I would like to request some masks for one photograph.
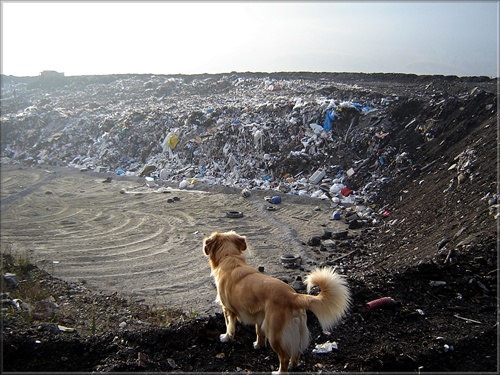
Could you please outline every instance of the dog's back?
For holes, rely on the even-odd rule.
[[[229,310],[234,312],[244,324],[261,324],[266,313],[272,309],[280,311],[287,306],[293,306],[297,295],[292,287],[282,281],[261,273],[257,270],[244,262],[244,260],[231,256],[221,262],[218,268],[213,273],[216,280],[218,294],[221,304]]]

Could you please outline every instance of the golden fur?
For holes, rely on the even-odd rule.
[[[215,232],[203,241],[203,251],[208,258],[217,287],[217,301],[221,304],[225,318],[227,332],[219,336],[222,343],[230,341],[234,338],[237,319],[244,324],[255,325],[257,337],[253,347],[257,349],[265,345],[267,339],[279,358],[279,372],[286,372],[297,365],[301,354],[309,344],[306,310],[311,310],[317,317],[324,330],[334,327],[347,313],[351,302],[350,293],[344,278],[336,274],[329,268],[315,269],[305,279],[308,291],[314,286],[319,286],[321,291],[317,296],[296,293],[292,287],[282,281],[263,274],[247,264],[242,252],[247,249],[246,237],[232,231],[224,233]]]

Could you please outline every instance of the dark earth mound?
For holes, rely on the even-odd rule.
[[[497,299],[496,276],[497,270],[496,237],[483,235],[480,239],[456,252],[451,264],[426,263],[395,273],[382,274],[370,273],[350,280],[355,303],[351,314],[344,323],[328,334],[322,331],[314,315],[307,314],[313,344],[306,352],[298,370],[302,372],[494,372],[497,368]],[[219,314],[209,318],[192,319],[165,327],[147,323],[142,327],[94,334],[54,333],[47,324],[35,323],[29,325],[8,321],[3,332],[3,355],[4,371],[22,372],[132,372],[150,371],[155,372],[267,372],[277,369],[277,358],[270,348],[253,351],[254,328],[238,325],[236,342],[225,344],[218,342],[218,335],[224,332],[224,318]],[[83,312],[90,303],[97,303],[106,310],[105,319],[120,319],[121,310],[128,309],[132,316],[141,316],[141,310],[114,296],[103,296],[71,301]],[[398,305],[390,309],[370,310],[365,307],[365,302],[387,295],[396,300]],[[315,345],[327,342],[336,342],[339,348],[328,354],[315,354],[311,352]],[[45,279],[61,294],[67,293],[61,281],[45,275]],[[446,286],[431,286],[432,281],[446,281]]]

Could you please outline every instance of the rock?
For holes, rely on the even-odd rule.
[[[35,302],[33,312],[33,318],[41,320],[46,320],[54,318],[58,310],[58,306],[55,302],[55,300],[52,296],[43,300]]]
[[[298,292],[301,291],[305,291],[307,288],[305,284],[303,282],[301,276],[297,276],[295,280],[291,285],[294,290]]]
[[[329,240],[324,240],[326,241],[322,241],[320,247],[320,251],[327,251],[331,252],[335,250],[336,249],[336,245],[335,241]]]
[[[458,179],[458,183],[459,185],[464,184],[462,183],[466,182],[466,178],[467,179],[465,175],[462,173],[460,173],[457,178]]]
[[[356,212],[350,212],[345,215],[345,219],[346,223],[349,223],[358,219],[359,218]]]
[[[307,245],[312,246],[317,246],[321,245],[321,237],[315,236],[313,236],[307,241]]]
[[[348,228],[352,230],[357,229],[363,228],[362,227],[366,224],[361,220],[353,219],[355,220],[350,221],[348,227]]]

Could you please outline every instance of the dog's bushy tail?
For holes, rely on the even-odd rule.
[[[317,317],[323,329],[326,330],[336,325],[343,318],[347,315],[351,302],[351,295],[345,277],[337,274],[330,268],[327,267],[323,268],[316,268],[305,278],[308,294],[313,286],[318,286],[321,292],[316,296],[308,295],[309,308]]]

